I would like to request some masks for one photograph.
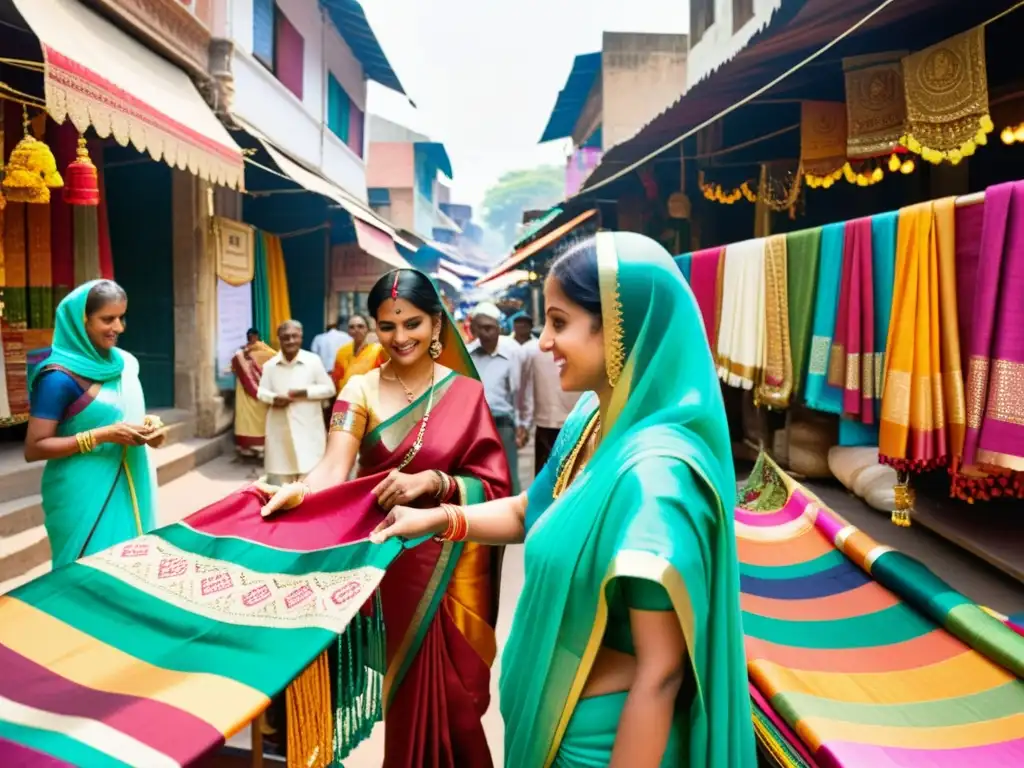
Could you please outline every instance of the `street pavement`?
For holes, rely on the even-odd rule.
[[[922,561],[953,586],[974,600],[1004,613],[1024,612],[1024,586],[918,525],[905,529],[891,525],[887,516],[872,510],[834,483],[813,483],[810,487],[837,512],[881,543],[894,547]],[[163,524],[171,523],[204,506],[214,502],[258,476],[258,467],[240,463],[232,456],[222,456],[160,489],[160,519]],[[515,546],[506,548],[503,564],[501,593],[502,597],[497,631],[499,650],[507,638],[516,601],[523,582],[522,547]],[[503,732],[497,698],[497,683],[500,673],[500,654],[492,674],[492,694],[490,707],[484,719],[484,725],[496,766],[503,764]],[[345,762],[346,768],[380,768],[383,755],[383,725],[378,725],[370,737]],[[528,487],[533,475],[532,445],[522,452],[520,459],[520,475],[523,488]],[[232,745],[249,748],[249,736],[247,730],[231,740]]]

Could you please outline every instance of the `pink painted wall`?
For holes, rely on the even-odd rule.
[[[372,188],[403,189],[412,189],[415,185],[414,162],[414,147],[413,143],[376,142],[370,141],[368,148],[366,163],[367,167],[367,187]]]

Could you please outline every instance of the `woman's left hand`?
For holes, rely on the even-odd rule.
[[[409,505],[421,497],[433,493],[436,485],[435,475],[430,472],[422,472],[414,474],[405,474],[396,470],[391,473],[373,489],[373,494],[377,497],[379,506],[388,511],[397,505]]]

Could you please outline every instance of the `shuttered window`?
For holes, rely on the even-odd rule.
[[[304,41],[301,35],[284,14],[277,10],[275,21],[275,47],[274,70],[280,82],[301,100],[303,96]]]
[[[350,102],[349,119],[349,127],[347,144],[357,156],[363,158],[364,144],[364,126],[365,116],[363,111],[358,108],[355,104]]]
[[[328,103],[327,126],[337,137],[347,144],[350,137],[350,98],[333,74],[328,73]]]
[[[253,56],[270,69],[274,70],[275,11],[275,0],[253,0]]]

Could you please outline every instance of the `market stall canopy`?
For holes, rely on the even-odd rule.
[[[414,252],[417,247],[400,236],[391,224],[337,185],[298,164],[287,156],[255,128],[236,117],[243,129],[259,142],[282,173],[303,188],[321,195],[335,202],[351,216],[358,244],[368,254],[394,268],[410,268],[409,263],[401,255],[396,246],[400,246]]]
[[[153,159],[192,173],[214,183],[241,190],[244,183],[244,165],[242,152],[204,100],[189,76],[77,0],[12,0],[15,7],[41,44],[45,65],[44,82],[47,111],[58,124],[69,118],[81,134],[91,126],[101,138],[112,136],[122,146],[132,145],[141,152],[148,152]]]
[[[540,143],[571,137],[585,105],[601,73],[603,53],[599,52],[577,55],[565,85],[558,95],[557,100],[541,138]]]
[[[407,95],[382,48],[370,24],[360,3],[356,0],[322,0],[321,4],[326,8],[335,26],[360,63],[367,78],[403,95]]]
[[[591,192],[635,171],[637,167],[718,119],[725,111],[736,108],[756,94],[786,95],[787,91],[822,80],[827,64],[836,65],[843,57],[896,49],[919,50],[980,23],[1012,4],[1007,0],[889,0],[781,0],[767,25],[749,40],[749,44],[681,96],[679,100],[638,132],[633,138],[608,150],[577,196],[587,197]],[[809,65],[800,65],[809,57],[828,47],[827,53]]]
[[[598,209],[591,209],[584,212],[562,225],[557,227],[546,234],[534,240],[515,252],[500,265],[478,280],[476,284],[481,286],[514,269],[524,261],[552,244],[596,214]]]

